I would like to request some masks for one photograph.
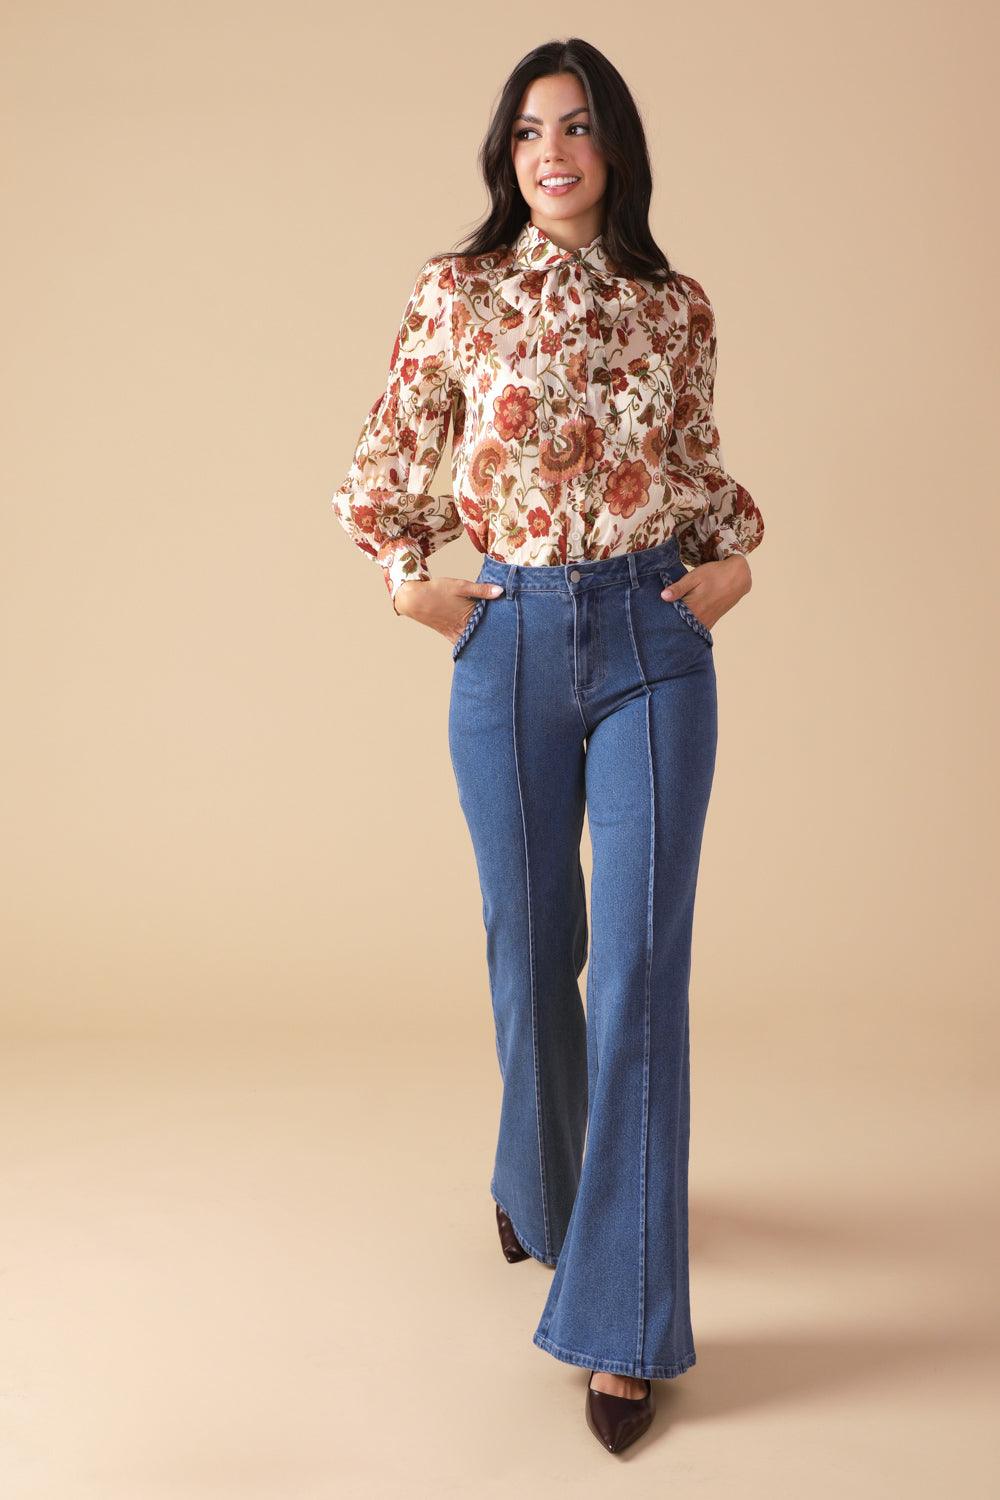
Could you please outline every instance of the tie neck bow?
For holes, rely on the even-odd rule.
[[[619,312],[637,306],[648,294],[638,281],[622,273],[607,251],[602,234],[598,234],[586,246],[570,249],[559,246],[529,218],[516,236],[511,247],[512,264],[508,276],[508,285],[526,272],[540,273],[545,279],[547,288],[554,289],[590,281],[600,304],[613,304]]]
[[[602,234],[598,234],[589,244],[578,248],[567,249],[559,245],[529,219],[519,232],[512,246],[514,261],[523,268],[530,270],[544,269],[567,264],[579,264],[598,274],[613,275],[614,267],[605,247]]]

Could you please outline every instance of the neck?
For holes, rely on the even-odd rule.
[[[532,214],[531,222],[560,248],[567,250],[576,250],[588,245],[603,231],[603,216],[594,210],[573,218],[550,220],[540,215]]]

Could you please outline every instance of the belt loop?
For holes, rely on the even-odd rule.
[[[638,583],[638,572],[635,553],[630,551],[627,555],[631,580],[630,587],[634,589]]]
[[[513,594],[515,591],[516,564],[512,564],[508,567],[505,585],[505,591],[508,596]]]

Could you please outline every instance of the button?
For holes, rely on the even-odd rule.
[[[581,572],[577,569],[573,569],[569,575],[570,581],[575,583],[579,581],[581,577]]]

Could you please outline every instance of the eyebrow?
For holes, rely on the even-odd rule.
[[[580,106],[560,116],[558,121],[561,123],[582,112],[589,112],[589,106]],[[515,122],[519,120],[540,124],[544,122],[538,117],[527,114],[519,114],[514,117]]]

